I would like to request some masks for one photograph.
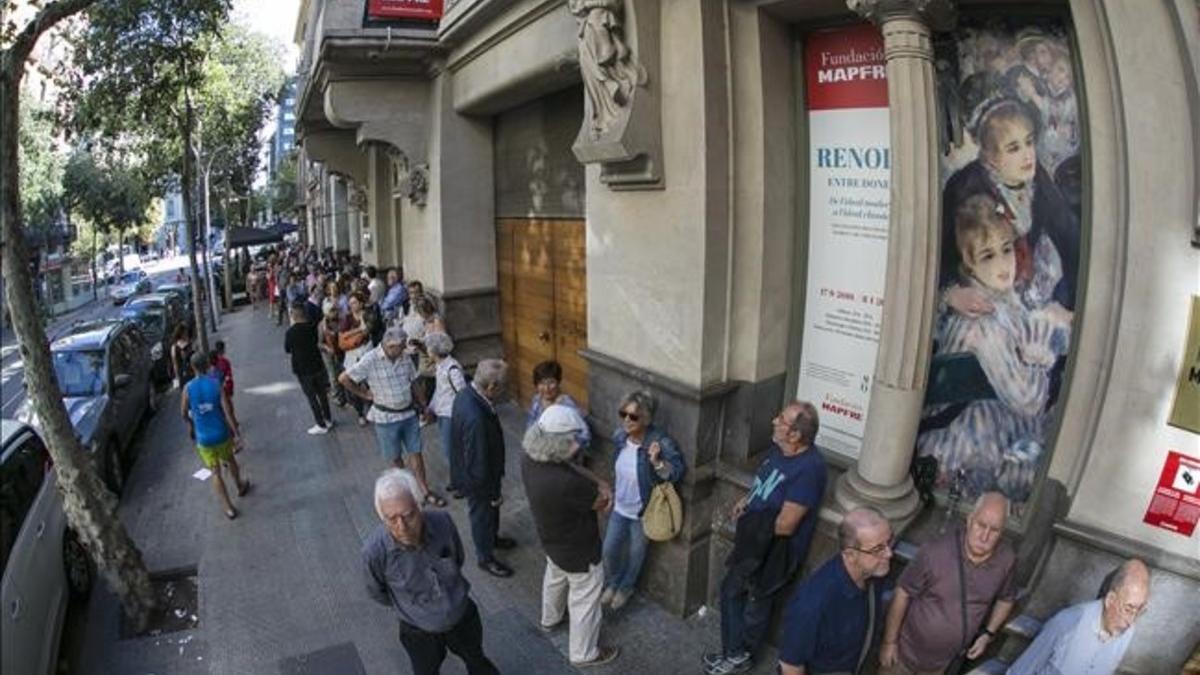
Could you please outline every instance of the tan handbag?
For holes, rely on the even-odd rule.
[[[642,515],[642,523],[645,536],[652,541],[667,541],[675,537],[681,531],[683,522],[682,506],[681,501],[673,485],[668,482],[663,482],[653,488],[646,507]]]

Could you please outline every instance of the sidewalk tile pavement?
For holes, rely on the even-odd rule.
[[[89,605],[75,672],[87,674],[296,673],[410,673],[409,662],[398,641],[395,615],[371,601],[365,592],[359,555],[362,539],[379,522],[372,505],[373,480],[387,465],[376,450],[372,429],[356,427],[352,409],[335,409],[336,430],[325,436],[309,436],[310,414],[282,348],[283,332],[260,311],[243,308],[222,318],[222,334],[236,375],[235,403],[247,446],[238,459],[255,488],[236,502],[241,514],[234,522],[223,518],[208,484],[191,477],[200,466],[179,414],[177,391],[165,398],[163,409],[147,424],[138,443],[138,456],[121,503],[121,515],[152,571],[194,566],[198,569],[199,625],[194,630],[127,640],[119,639],[120,603],[99,583]],[[485,650],[503,673],[551,675],[578,672],[567,662],[567,631],[545,636],[537,629],[544,558],[519,481],[521,412],[511,403],[501,406],[509,445],[501,532],[518,540],[519,547],[502,555],[518,572],[511,579],[493,579],[468,562],[464,567],[483,620]],[[700,673],[700,655],[719,646],[717,613],[684,621],[637,595],[626,608],[606,617],[601,641],[622,647],[620,658],[594,673]],[[424,428],[426,464],[434,487],[445,486],[447,472],[434,425]],[[451,500],[449,509],[469,550],[470,541],[465,502]],[[442,669],[446,673],[464,673],[461,662],[451,655]],[[756,672],[773,672],[773,664],[761,663]]]

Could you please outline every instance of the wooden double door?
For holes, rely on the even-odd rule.
[[[548,219],[502,218],[497,220],[497,251],[502,338],[506,357],[510,365],[510,386],[521,407],[527,406],[535,389],[532,379],[533,368],[541,361],[554,360],[561,364],[563,371],[562,389],[587,408],[587,362],[578,354],[587,344],[587,310],[585,221],[580,219]]]

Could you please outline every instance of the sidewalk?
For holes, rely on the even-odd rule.
[[[244,308],[223,318],[222,331],[235,371],[237,409],[247,444],[238,459],[255,488],[237,503],[242,515],[231,523],[218,511],[210,486],[191,477],[200,466],[178,413],[178,393],[171,393],[142,434],[138,456],[121,505],[122,517],[153,571],[193,566],[198,569],[199,625],[194,630],[147,638],[119,640],[119,603],[100,583],[89,604],[76,672],[92,674],[269,673],[409,673],[409,663],[398,641],[395,614],[371,601],[365,593],[359,555],[362,538],[379,523],[372,504],[373,479],[386,466],[376,449],[372,429],[356,427],[351,409],[334,410],[338,427],[327,436],[307,436],[310,415],[281,348],[283,330],[267,320],[264,312]],[[465,571],[483,619],[485,650],[503,673],[548,675],[577,672],[566,660],[567,631],[545,636],[537,629],[544,559],[519,481],[521,412],[511,404],[502,405],[508,443],[508,463],[501,531],[520,543],[503,557],[518,571],[511,579],[495,579],[473,566],[465,502],[453,501],[449,508],[468,548]],[[624,610],[605,619],[602,641],[622,647],[620,658],[596,673],[699,673],[701,654],[719,645],[717,614],[685,622],[637,595]],[[434,486],[446,484],[446,466],[432,426],[425,429],[425,456]],[[446,673],[464,673],[461,663],[451,655],[443,668]],[[755,672],[774,672],[773,664],[762,663]]]

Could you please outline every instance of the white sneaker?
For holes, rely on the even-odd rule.
[[[307,433],[311,435],[317,435],[326,434],[330,431],[328,428],[318,425],[314,425],[308,429]]]

